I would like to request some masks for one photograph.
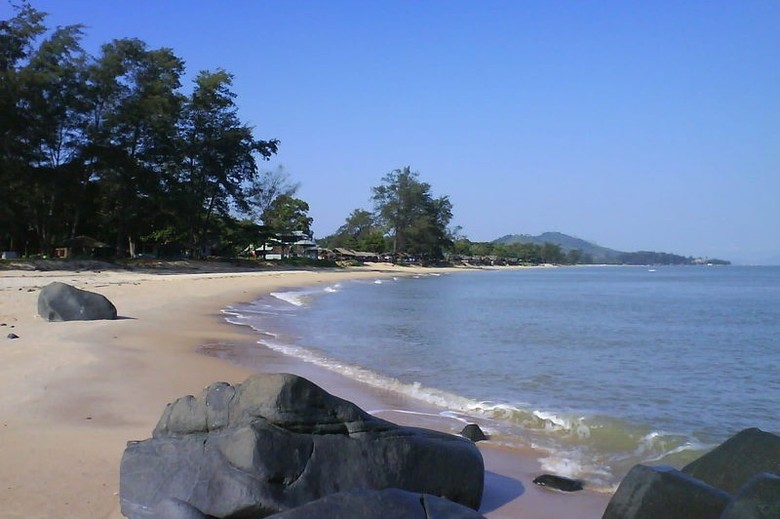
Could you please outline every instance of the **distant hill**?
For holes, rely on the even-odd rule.
[[[559,246],[564,254],[572,250],[581,250],[584,263],[607,264],[659,264],[676,265],[709,263],[718,264],[729,264],[730,262],[722,260],[687,257],[669,253],[648,251],[628,252],[620,251],[598,245],[588,241],[558,232],[546,232],[536,236],[521,234],[506,235],[492,242],[507,245],[518,243],[528,243],[536,245],[553,244]]]
[[[623,252],[600,246],[582,239],[558,232],[546,232],[536,236],[521,234],[506,235],[493,241],[493,242],[508,245],[515,243],[529,243],[537,245],[542,245],[549,243],[559,246],[564,253],[579,249],[583,254],[591,257],[594,263],[612,263],[617,261]]]

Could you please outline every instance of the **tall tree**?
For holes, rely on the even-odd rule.
[[[412,172],[409,166],[392,171],[383,177],[383,184],[373,188],[373,200],[378,218],[385,226],[392,240],[394,253],[410,252],[436,258],[442,257],[444,246],[449,242],[447,228],[452,217],[452,205],[447,196],[432,198],[430,184],[419,181],[419,173]]]
[[[193,253],[197,256],[202,254],[207,234],[214,214],[228,215],[231,209],[247,214],[251,209],[249,198],[251,191],[249,187],[256,176],[257,169],[256,156],[268,160],[278,149],[278,140],[255,140],[251,128],[240,122],[232,90],[232,76],[223,70],[214,72],[202,71],[195,80],[195,88],[185,107],[182,136],[185,153],[184,164],[180,171],[178,182],[184,202],[183,210],[186,216]]]
[[[21,73],[24,87],[20,100],[26,112],[29,125],[27,141],[30,147],[27,196],[33,197],[28,206],[27,221],[37,234],[40,247],[45,251],[49,250],[57,239],[71,238],[75,228],[72,217],[80,201],[83,165],[81,154],[85,142],[81,128],[85,113],[85,93],[83,73],[87,57],[80,45],[82,26],[68,26],[56,30],[40,44]]]
[[[102,54],[89,70],[91,86],[91,116],[86,130],[91,142],[88,151],[96,177],[100,183],[102,208],[110,224],[116,231],[116,255],[124,255],[126,241],[131,255],[150,204],[164,182],[163,174],[168,171],[175,158],[174,145],[182,99],[177,92],[184,69],[183,61],[169,49],[148,50],[146,44],[136,39],[121,39],[102,46]]]
[[[26,88],[22,73],[36,49],[35,44],[37,38],[45,33],[44,13],[37,11],[26,2],[12,6],[16,14],[7,20],[0,20],[0,115],[0,183],[3,187],[0,191],[0,244],[12,248],[20,246],[27,238],[26,215],[32,201],[29,196],[29,166],[33,153],[29,133],[31,126],[23,99]]]

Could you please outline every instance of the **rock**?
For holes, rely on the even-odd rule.
[[[218,517],[262,517],[294,508],[336,492],[360,488],[373,489],[396,488],[443,497],[475,509],[479,507],[483,490],[484,466],[481,454],[472,442],[456,436],[417,428],[401,427],[372,416],[350,402],[331,395],[306,379],[288,374],[252,376],[240,385],[217,383],[205,389],[198,397],[186,396],[168,405],[150,439],[128,443],[120,467],[120,499],[123,514],[132,519],[154,517],[148,512],[164,499],[178,499],[207,515]]]
[[[555,475],[545,474],[535,478],[532,482],[536,485],[560,491],[569,492],[579,491],[583,489],[583,482],[579,480],[569,478]]]
[[[681,471],[708,484],[732,494],[736,494],[755,475],[766,472],[780,476],[780,436],[754,428],[741,431],[713,450],[684,467]]]
[[[9,333],[7,336],[8,339],[16,339],[20,337],[14,333]]]
[[[78,289],[64,283],[54,282],[41,289],[38,298],[38,314],[49,321],[95,320],[102,319],[116,319],[117,311],[114,305],[103,295]]]
[[[183,501],[176,499],[165,499],[156,505],[151,516],[157,519],[214,519],[210,516],[206,516],[194,507]]]
[[[636,464],[628,473],[609,502],[602,519],[718,519],[730,500],[730,496],[725,492],[694,479],[687,475],[668,466],[650,467]]]
[[[738,493],[724,512],[720,519],[775,519],[780,518],[780,476],[764,473],[753,477]]]
[[[463,429],[460,434],[464,437],[469,439],[474,442],[482,441],[489,439],[487,435],[484,434],[479,425],[475,424],[467,424]]]
[[[485,519],[482,515],[472,509],[445,499],[427,494],[414,493],[398,489],[371,490],[361,489],[332,494],[294,509],[270,516],[274,519],[435,519]]]

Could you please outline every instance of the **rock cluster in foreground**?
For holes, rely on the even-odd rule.
[[[475,511],[479,506],[483,492],[484,466],[481,454],[472,442],[456,436],[418,428],[401,427],[368,414],[350,402],[331,395],[306,379],[288,374],[256,375],[236,386],[221,382],[208,387],[197,397],[182,397],[167,407],[150,439],[128,443],[120,466],[120,496],[122,513],[131,519],[154,518],[259,518],[282,512],[281,517],[397,517],[389,512],[406,508],[417,513],[408,517],[480,517]],[[368,492],[394,488],[402,491]],[[299,514],[293,509],[307,505]]]
[[[780,436],[753,428],[742,431],[712,451],[678,471],[670,467],[650,467],[642,465],[635,466],[623,480],[601,519],[654,519],[663,517],[669,519],[780,519]]]

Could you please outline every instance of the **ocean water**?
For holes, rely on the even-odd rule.
[[[499,443],[542,449],[545,470],[584,479],[596,488],[612,489],[635,463],[662,463],[682,466],[745,427],[756,427],[780,433],[780,267],[701,267],[584,267],[488,271],[358,281],[271,294],[249,304],[235,305],[224,310],[230,322],[253,327],[264,345],[380,387],[389,388],[441,406],[444,413],[479,422]]]

